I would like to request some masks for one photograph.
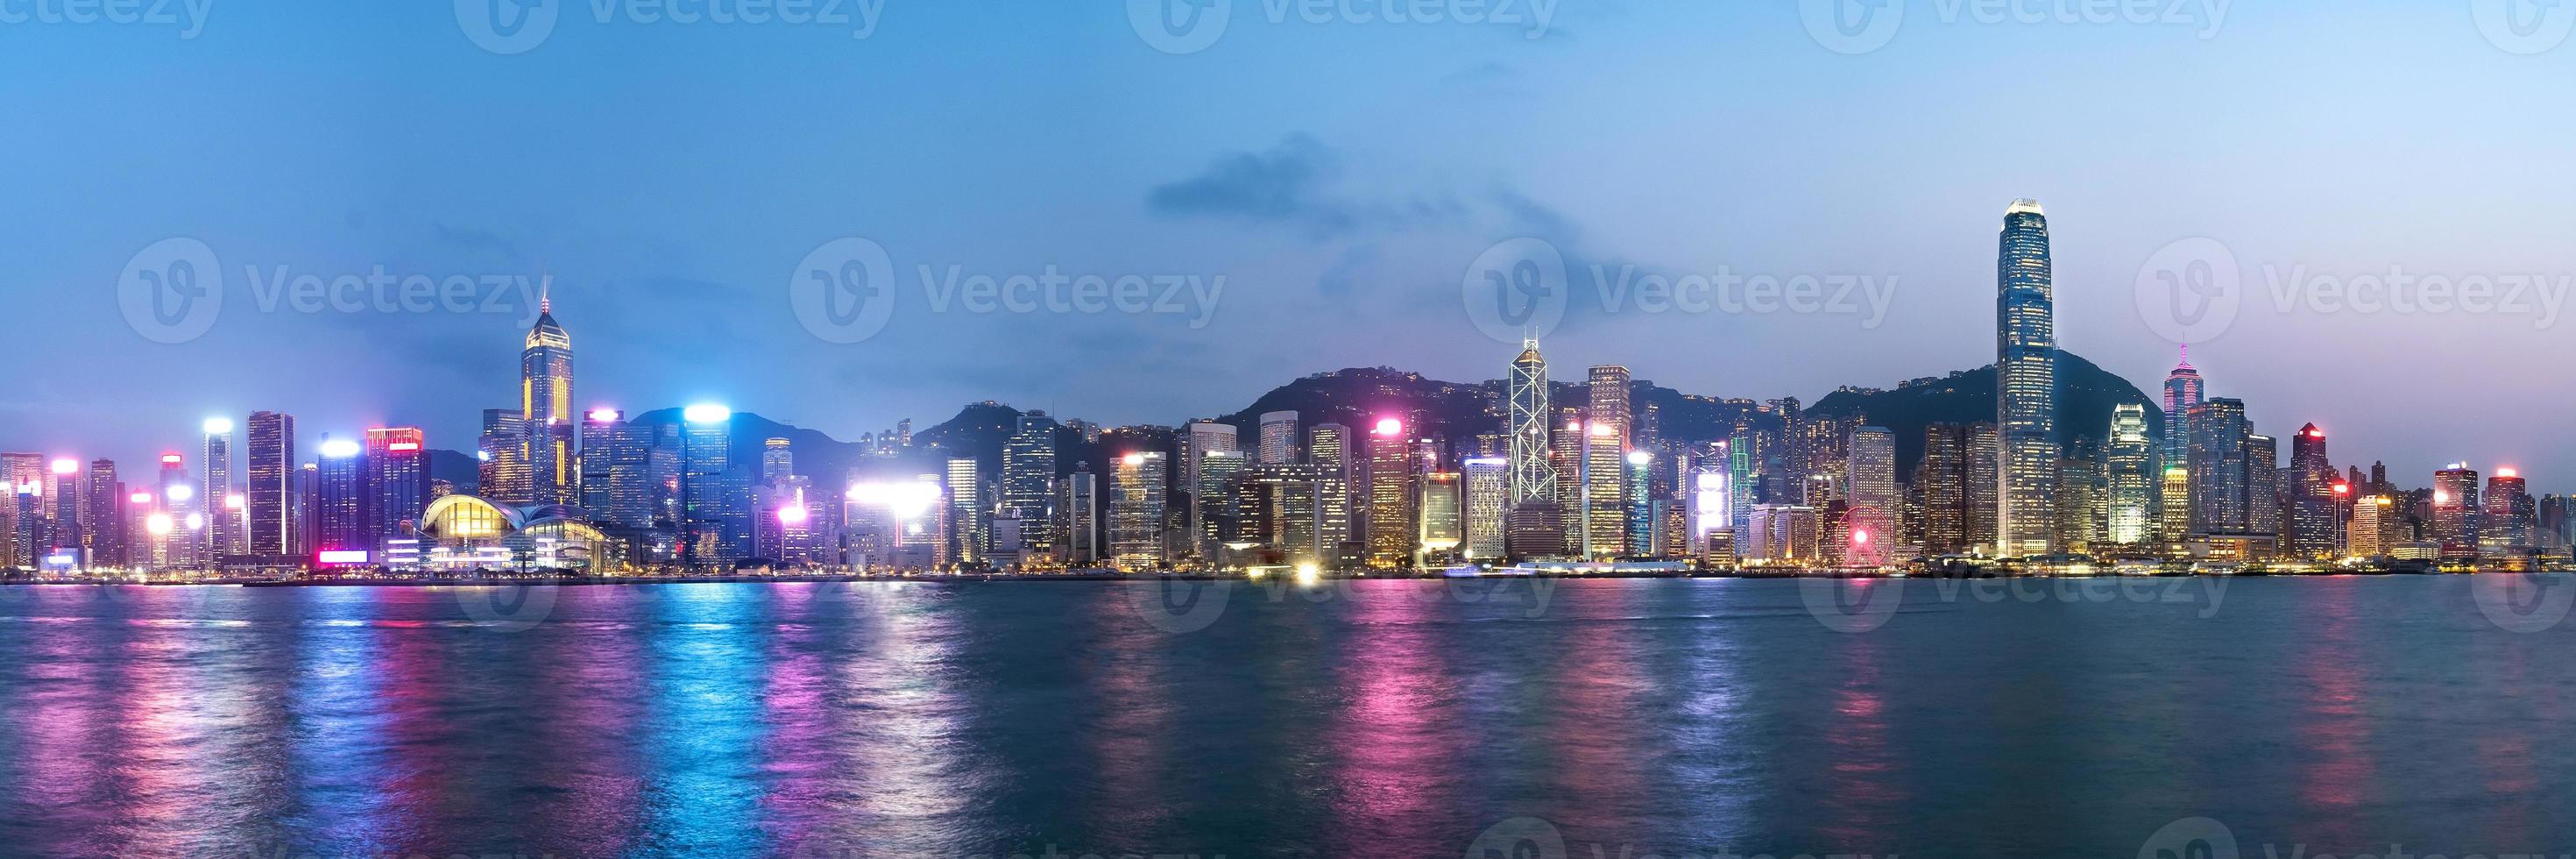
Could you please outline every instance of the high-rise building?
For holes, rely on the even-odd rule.
[[[1505,558],[1507,549],[1507,518],[1512,495],[1513,461],[1508,458],[1473,458],[1463,461],[1465,536],[1461,554],[1468,560],[1490,561]]]
[[[208,541],[212,556],[245,553],[246,530],[236,520],[240,513],[221,501],[234,491],[231,468],[233,421],[225,417],[206,418],[201,427],[204,434],[201,466],[203,474],[202,486],[210,503],[206,504]]]
[[[253,555],[276,557],[295,554],[300,541],[294,530],[295,433],[293,417],[263,410],[249,415],[246,427],[248,448],[246,459],[248,481],[245,496],[249,523],[248,552]]]
[[[682,422],[676,429],[677,463],[676,507],[677,555],[682,564],[693,567],[722,566],[745,557],[750,546],[748,485],[731,467],[730,447],[731,409],[717,405],[694,405],[683,409]]]
[[[977,459],[960,457],[947,459],[945,469],[946,493],[949,500],[949,531],[953,544],[949,554],[960,566],[977,566],[983,564],[991,548],[989,506]]]
[[[2433,495],[2432,536],[2440,546],[2440,556],[2446,560],[2473,560],[2478,557],[2481,545],[2481,515],[2479,473],[2464,463],[2455,463],[2436,472]]]
[[[2337,501],[2333,488],[2341,479],[2328,460],[2325,431],[2310,422],[2293,435],[2290,469],[2288,520],[2284,536],[2285,556],[2303,559],[2325,558],[2333,555],[2341,523],[2336,520]]]
[[[1434,471],[1423,475],[1420,484],[1418,535],[1416,544],[1426,564],[1456,554],[1464,541],[1465,518],[1461,496],[1462,482],[1459,472]]]
[[[1635,430],[1631,412],[1631,397],[1632,377],[1628,368],[1616,365],[1590,367],[1587,382],[1587,423],[1615,427],[1624,453],[1629,434]]]
[[[1515,506],[1532,502],[1558,502],[1557,471],[1551,461],[1550,425],[1553,414],[1550,404],[1551,392],[1546,365],[1535,340],[1525,340],[1523,352],[1511,363],[1507,387],[1507,417],[1509,476],[1509,504]]]
[[[1195,421],[1186,425],[1179,440],[1181,457],[1179,489],[1190,496],[1186,506],[1188,534],[1193,535],[1189,545],[1194,548],[1201,545],[1200,535],[1209,533],[1212,527],[1206,518],[1215,508],[1216,501],[1212,499],[1206,504],[1199,503],[1198,497],[1202,486],[1202,468],[1210,454],[1231,453],[1239,450],[1237,429],[1231,425],[1209,421]]]
[[[1406,427],[1400,419],[1389,417],[1378,420],[1369,437],[1367,455],[1367,564],[1374,569],[1394,569],[1408,564],[1416,535],[1414,469]]]
[[[2161,457],[2163,467],[2189,469],[2191,445],[2190,412],[2202,402],[2204,391],[2204,379],[2188,361],[2188,348],[2183,346],[2179,362],[2164,382],[2164,441]],[[2185,521],[2195,514],[2195,504],[2187,491],[2181,495],[2163,494],[2160,507],[2166,511],[2166,518],[2175,518],[2172,511],[2181,510]],[[2168,532],[2163,536],[2168,542],[2179,543],[2183,537],[2183,532]]]
[[[2361,499],[2355,504],[2352,518],[2347,527],[2347,554],[2352,557],[2369,558],[2388,556],[2396,545],[2405,542],[2403,514],[2396,505],[2395,499],[2387,495],[2371,495]]]
[[[501,503],[522,506],[536,503],[531,465],[528,459],[529,445],[525,419],[517,409],[496,408],[482,410],[481,432],[478,438],[478,494]]]
[[[2533,533],[2537,528],[2537,504],[2529,493],[2524,479],[2514,468],[2498,468],[2487,483],[2481,517],[2480,545],[2490,554],[2520,554],[2534,546]]]
[[[1056,488],[1058,422],[1043,411],[1032,411],[1021,414],[1003,449],[1000,499],[1004,516],[1020,521],[1020,540],[1023,551],[1028,558],[1052,557],[1057,545],[1054,508]]]
[[[1258,463],[1263,464],[1285,464],[1297,461],[1300,419],[1299,413],[1294,411],[1274,411],[1261,414],[1258,425]]]
[[[2278,440],[2268,435],[2248,434],[2245,451],[2246,471],[2244,482],[2246,489],[2247,530],[2251,535],[2277,538],[2282,532],[2283,509],[2282,474],[2278,464]]]
[[[1979,422],[1967,427],[1967,479],[1964,485],[1967,535],[1972,551],[2001,552],[1995,541],[2001,532],[1999,522],[2002,486],[2000,473],[2002,464],[2002,442],[1999,428],[1995,423]]]
[[[526,336],[521,360],[522,378],[520,421],[523,452],[519,459],[528,466],[528,503],[579,505],[577,452],[575,446],[576,412],[573,405],[573,351],[568,333],[552,318],[550,299],[541,285],[540,314]]]
[[[1585,425],[1579,435],[1583,444],[1580,462],[1582,471],[1580,520],[1582,558],[1594,561],[1615,560],[1626,552],[1628,531],[1625,477],[1627,466],[1624,440],[1620,424],[1594,421]]]
[[[380,563],[392,541],[416,537],[421,518],[429,501],[428,455],[422,430],[414,427],[385,427],[366,430],[362,458],[365,499],[361,514],[365,524],[360,545],[375,553]]]
[[[1166,456],[1160,452],[1131,452],[1121,457],[1113,477],[1113,499],[1110,505],[1110,544],[1113,563],[1126,571],[1156,570],[1167,562],[1163,530],[1167,477]]]
[[[2191,445],[2187,466],[2191,474],[2193,511],[2191,531],[2202,534],[2240,535],[2251,532],[2247,475],[2247,449],[2251,434],[2243,403],[2233,398],[2209,398],[2193,408],[2188,415]]]
[[[617,448],[620,433],[626,424],[622,410],[602,407],[592,409],[584,415],[579,434],[579,506],[604,521],[617,521]]]
[[[2106,540],[2113,545],[2135,549],[2150,544],[2156,525],[2153,517],[2157,487],[2152,471],[2155,460],[2156,441],[2149,437],[2144,404],[2127,403],[2115,405],[2108,435],[2104,480],[2106,496]]]
[[[1642,559],[1659,553],[1662,512],[1667,508],[1658,492],[1654,491],[1657,472],[1654,455],[1646,449],[1633,448],[1627,452],[1621,482],[1622,491],[1621,502],[1625,517],[1622,554]]]
[[[1882,566],[1896,561],[1897,527],[1903,504],[1898,492],[1895,437],[1889,429],[1875,426],[1858,426],[1851,430],[1846,446],[1849,543],[1845,548],[1847,563],[1857,566]]]
[[[1922,542],[1925,555],[1963,554],[1973,545],[1968,528],[1968,496],[1967,429],[1957,424],[1933,423],[1926,426],[1924,452],[1918,467],[1918,480],[1922,496]]]
[[[90,461],[86,485],[89,552],[89,565],[96,567],[120,567],[126,564],[124,549],[127,528],[124,486],[119,480],[115,461],[100,457]]]
[[[2060,458],[2056,433],[2056,343],[2053,318],[2053,277],[2047,221],[2037,200],[2020,199],[2008,206],[2000,238],[1998,264],[1998,418],[2001,445],[1998,546],[2005,555],[2036,555],[2052,552],[2056,506],[2054,493]]]
[[[2078,436],[2063,448],[2056,495],[2055,544],[2061,552],[2090,553],[2101,540],[2108,509],[2105,461],[2101,444],[2090,436]]]
[[[1073,471],[1063,481],[1060,518],[1063,537],[1062,552],[1065,565],[1079,570],[1098,564],[1101,558],[1098,548],[1098,525],[1099,493],[1096,475],[1090,471],[1087,463],[1078,463]]]
[[[333,438],[326,433],[318,443],[314,493],[316,505],[312,512],[314,527],[313,550],[317,552],[368,552],[372,558],[373,549],[364,514],[366,495],[363,478],[363,448],[359,442],[348,438]]]
[[[2161,475],[2161,496],[2164,500],[2159,509],[2158,540],[2169,552],[2181,546],[2192,529],[2195,512],[2188,504],[2192,482],[2190,470],[2185,465],[2175,464],[2164,468]]]
[[[1199,556],[1213,559],[1219,557],[1224,544],[1244,539],[1240,507],[1244,498],[1237,493],[1238,479],[1250,464],[1244,452],[1237,450],[1206,451],[1199,460],[1199,485],[1192,487],[1193,521],[1192,535]]]

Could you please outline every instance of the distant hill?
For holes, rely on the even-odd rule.
[[[1869,424],[1889,428],[1896,436],[1899,476],[1909,476],[1922,453],[1924,427],[1928,424],[1990,422],[1995,420],[1997,377],[1993,364],[1928,382],[1889,390],[1832,392],[1809,407],[1810,414],[1856,417]],[[2058,365],[2059,428],[2062,439],[2106,439],[2114,406],[2129,403],[2144,405],[2151,439],[2162,435],[2161,404],[2124,379],[2071,352],[2060,351]]]

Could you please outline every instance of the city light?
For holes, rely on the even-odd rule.
[[[1140,453],[1130,453],[1123,456],[1121,461],[1124,465],[1131,466],[1137,466],[1142,464],[1145,460],[1145,456]]]
[[[591,411],[588,416],[591,421],[597,423],[608,423],[615,422],[621,416],[618,411],[608,408],[599,408]]]
[[[1376,421],[1373,431],[1374,435],[1387,437],[1400,436],[1403,432],[1403,424],[1401,420],[1393,417],[1382,417]]]
[[[806,508],[800,505],[790,505],[779,508],[777,515],[780,521],[786,525],[801,525],[808,521],[809,514]]]
[[[1589,426],[1589,435],[1596,438],[1606,438],[1615,436],[1619,430],[1616,426],[1608,423],[1595,422]]]
[[[53,474],[59,476],[72,475],[78,473],[80,466],[76,459],[68,458],[57,458],[51,462],[50,467]]]
[[[224,505],[226,509],[235,510],[243,509],[246,504],[246,498],[240,493],[228,493],[224,499]]]
[[[343,459],[358,456],[361,451],[361,447],[356,441],[348,439],[330,439],[322,442],[319,448],[320,455],[325,458],[336,459]]]
[[[1855,529],[1852,534],[1852,540],[1855,545],[1865,545],[1869,543],[1871,539],[1871,535],[1869,531],[1865,529]]]
[[[183,463],[183,458],[181,454],[175,453],[165,453],[160,457],[160,461],[164,466],[175,465],[179,465]]]
[[[731,417],[732,411],[726,406],[714,404],[694,404],[686,407],[683,411],[683,418],[689,424],[705,424],[725,422]]]
[[[192,531],[202,530],[205,526],[207,520],[202,512],[190,512],[185,519],[185,523],[188,529]]]
[[[220,417],[212,417],[204,420],[202,424],[202,430],[207,435],[220,435],[232,432],[235,424],[228,418]]]
[[[1320,582],[1321,572],[1319,566],[1313,562],[1301,562],[1296,566],[1294,574],[1296,583],[1302,586],[1312,586]]]
[[[1645,451],[1640,450],[1630,452],[1627,456],[1628,463],[1633,466],[1644,466],[1650,464],[1653,458],[1651,454]]]
[[[130,504],[137,505],[148,505],[153,502],[154,496],[149,492],[134,492],[129,494],[128,499]]]
[[[2496,476],[2500,478],[2513,479],[2518,477],[2518,469],[2508,467],[2506,468],[2499,468],[2496,472]]]
[[[168,514],[155,512],[147,516],[146,523],[146,531],[153,536],[166,536],[173,528],[173,520]]]
[[[852,503],[885,509],[899,520],[909,521],[921,518],[937,505],[942,497],[942,491],[937,483],[926,481],[907,482],[876,482],[855,484],[848,489],[844,496]]]
[[[345,565],[364,564],[369,561],[370,553],[364,550],[324,550],[317,553],[317,562],[326,565]]]
[[[165,488],[165,497],[171,502],[176,503],[191,500],[194,496],[195,491],[192,485],[184,483],[174,483]]]

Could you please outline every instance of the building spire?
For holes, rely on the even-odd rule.
[[[541,274],[540,295],[540,315],[551,313],[550,293],[551,277],[550,272]]]

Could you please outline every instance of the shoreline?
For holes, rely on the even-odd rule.
[[[656,576],[575,576],[508,578],[288,579],[213,579],[197,581],[64,580],[0,579],[0,586],[90,586],[113,585],[157,587],[223,586],[252,588],[381,587],[618,586],[704,584],[897,583],[956,584],[1046,582],[1264,581],[1239,574],[1187,573],[1130,574],[1102,571],[1077,573],[758,576],[694,575]],[[2384,570],[2224,573],[2163,572],[2140,574],[2103,573],[2087,575],[1960,576],[1868,573],[1848,571],[1645,571],[1587,572],[1546,571],[1460,576],[1432,572],[1375,575],[1323,574],[1318,581],[1504,581],[1524,579],[1574,580],[1699,579],[1787,580],[1804,579],[2095,579],[2219,577],[2242,578],[2424,577],[2508,573],[2504,570],[2479,570],[2467,573]],[[2536,574],[2572,572],[2563,568],[2527,571]]]

